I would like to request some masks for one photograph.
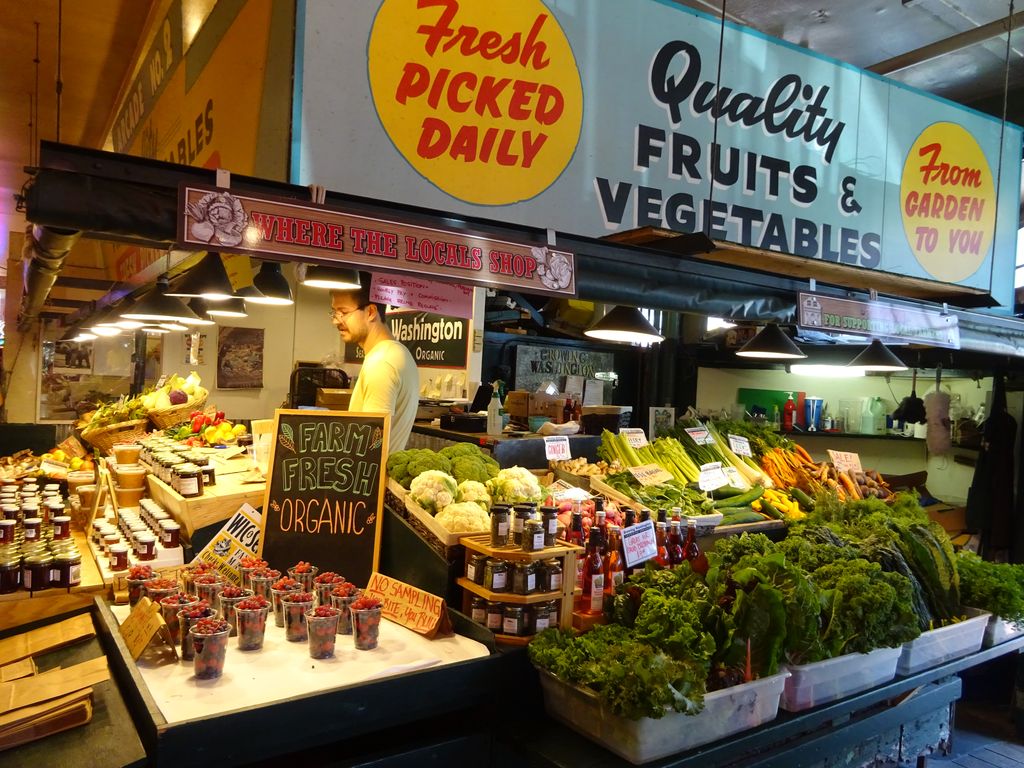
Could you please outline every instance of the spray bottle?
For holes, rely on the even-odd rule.
[[[502,405],[499,395],[499,382],[495,381],[492,386],[492,396],[489,402],[487,410],[487,434],[491,436],[500,436],[503,430]]]

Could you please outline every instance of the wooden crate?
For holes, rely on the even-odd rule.
[[[186,536],[189,540],[196,529],[227,520],[245,503],[257,508],[262,506],[266,489],[266,483],[239,483],[240,475],[218,476],[216,485],[205,489],[203,495],[195,498],[185,498],[150,473],[147,478],[149,495],[181,525]]]

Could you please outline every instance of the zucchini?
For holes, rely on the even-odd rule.
[[[720,525],[724,526],[741,524],[762,522],[766,519],[764,515],[748,507],[730,509],[727,514],[724,514]]]
[[[722,499],[726,499],[732,497],[739,496],[745,493],[744,489],[739,488],[729,485],[725,485],[711,492],[712,497],[717,500]]]
[[[806,512],[813,511],[815,507],[815,502],[809,495],[799,488],[793,487],[795,488],[790,489],[790,494]]]
[[[725,508],[740,507],[747,506],[762,496],[765,489],[761,486],[756,486],[738,495],[716,500],[713,503],[714,508],[724,511]]]
[[[766,516],[778,520],[785,519],[782,513],[766,498],[762,498],[760,501],[761,507],[761,513]]]

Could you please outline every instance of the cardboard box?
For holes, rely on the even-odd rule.
[[[318,388],[316,396],[316,406],[327,408],[333,410],[348,410],[352,389],[325,388]]]
[[[561,422],[566,398],[562,396],[553,396],[542,394],[534,393],[529,395],[529,416],[545,416],[556,422]]]
[[[519,421],[525,422],[530,414],[530,393],[524,390],[514,390],[507,393],[504,404],[504,408],[510,417]]]

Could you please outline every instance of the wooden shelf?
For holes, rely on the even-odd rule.
[[[490,533],[463,536],[459,541],[466,549],[514,562],[531,562],[561,557],[570,552],[578,555],[584,552],[583,548],[561,541],[555,546],[532,552],[527,552],[516,546],[498,547],[489,546]]]
[[[501,633],[495,633],[494,636],[495,642],[500,644],[514,646],[525,646],[529,644],[536,635],[519,636],[517,635],[509,635]]]
[[[164,508],[182,527],[186,538],[190,540],[194,530],[227,520],[246,502],[257,509],[262,506],[266,488],[266,482],[248,483],[241,482],[242,473],[218,475],[216,484],[205,488],[203,495],[193,498],[183,497],[151,473],[146,478],[150,497]]]
[[[525,605],[562,599],[563,595],[562,591],[556,591],[540,593],[536,592],[525,595],[508,592],[494,592],[479,585],[465,577],[458,577],[457,584],[467,590],[492,602],[498,602]]]

